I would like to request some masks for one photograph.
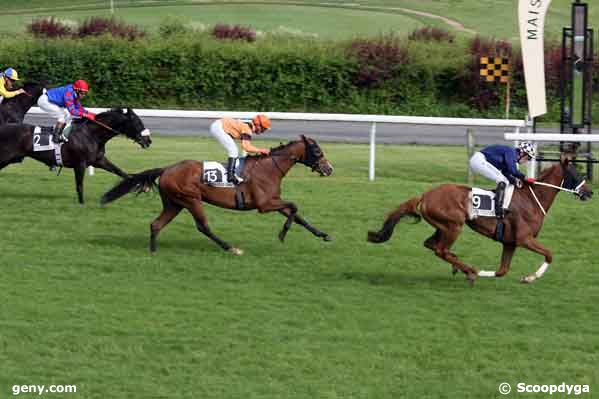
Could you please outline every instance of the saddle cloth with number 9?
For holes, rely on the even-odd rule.
[[[484,190],[479,188],[473,187],[469,193],[468,204],[468,216],[470,220],[474,219],[480,216],[489,217],[495,217],[495,193],[492,191]],[[506,188],[503,207],[504,209],[508,209],[513,195],[514,189],[514,185],[508,185]]]
[[[236,186],[228,182],[227,169],[227,165],[223,163],[212,161],[204,161],[203,166],[202,183],[212,186],[218,187],[222,187],[231,188]],[[240,175],[245,163],[245,158],[239,158],[236,163],[236,171],[237,175]]]

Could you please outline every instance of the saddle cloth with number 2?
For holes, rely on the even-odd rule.
[[[468,204],[468,213],[470,221],[480,216],[489,217],[495,217],[495,192],[473,187],[469,193]],[[513,195],[514,189],[514,185],[508,185],[506,188],[503,208],[508,209]]]

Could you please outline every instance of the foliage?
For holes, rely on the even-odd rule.
[[[250,42],[254,42],[256,39],[256,32],[252,28],[244,26],[238,25],[217,24],[213,27],[212,34],[215,38],[223,40],[227,39],[230,40],[236,40]]]
[[[452,43],[455,39],[455,35],[445,30],[428,26],[418,28],[413,31],[409,34],[408,39],[411,40],[430,41],[443,42],[443,41]]]
[[[128,24],[123,21],[114,18],[90,17],[81,23],[76,31],[76,35],[81,38],[89,36],[97,36],[106,34],[110,34],[111,36],[130,40],[134,40],[144,36],[145,34],[140,28],[134,25]]]
[[[54,17],[50,17],[46,18],[42,18],[36,19],[27,25],[26,30],[30,33],[36,37],[47,38],[58,38],[68,36],[72,34],[72,30],[70,26],[65,24],[56,18]]]
[[[90,36],[98,36],[108,34],[112,36],[129,40],[134,40],[142,37],[146,34],[142,29],[134,25],[128,24],[118,19],[114,18],[91,17],[81,22],[78,26],[74,28],[53,17],[48,17],[34,20],[26,26],[26,30],[36,37],[43,38],[62,38],[72,36],[72,37],[83,38]]]
[[[372,88],[380,87],[387,82],[396,78],[402,69],[409,61],[408,53],[402,44],[398,36],[392,35],[388,35],[373,39],[356,39],[350,45],[348,51],[349,56],[355,58],[358,64],[358,69],[355,76],[354,81],[359,88]]]

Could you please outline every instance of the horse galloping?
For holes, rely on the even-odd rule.
[[[313,140],[302,135],[301,139],[272,149],[270,155],[252,156],[247,158],[244,169],[247,181],[234,189],[210,186],[203,182],[203,163],[190,160],[183,161],[168,167],[148,170],[127,178],[103,195],[101,202],[106,205],[132,191],[139,191],[148,185],[158,186],[163,206],[162,213],[150,224],[150,253],[156,252],[156,240],[161,230],[178,215],[181,210],[185,208],[191,213],[195,221],[197,229],[215,242],[223,249],[237,255],[241,255],[243,251],[218,238],[209,228],[204,211],[204,202],[223,208],[242,210],[251,210],[256,209],[261,213],[277,211],[285,216],[286,220],[278,236],[282,243],[293,221],[327,242],[332,239],[329,235],[313,227],[298,214],[298,208],[294,203],[281,198],[281,181],[296,163],[302,163],[323,176],[329,176],[334,171],[331,163],[327,160],[318,144]],[[239,198],[244,199],[241,207]],[[154,182],[160,176],[159,184]]]
[[[43,83],[31,82],[25,82],[23,86],[25,93],[10,98],[4,99],[0,105],[0,125],[8,123],[22,123],[25,115],[36,102],[43,93],[44,87]]]
[[[450,249],[460,234],[465,223],[477,232],[490,238],[494,238],[497,222],[494,217],[469,218],[471,187],[453,184],[445,184],[432,189],[403,203],[394,211],[389,214],[380,231],[368,233],[368,242],[381,243],[389,240],[397,223],[406,216],[413,217],[418,221],[423,218],[436,229],[435,233],[424,242],[424,246],[434,251],[435,255],[451,264],[454,274],[460,269],[472,283],[478,277],[502,277],[508,272],[513,255],[517,247],[523,247],[544,256],[544,262],[537,271],[522,278],[522,283],[530,283],[543,275],[552,261],[552,253],[536,239],[540,231],[546,214],[560,190],[572,192],[582,200],[590,199],[593,193],[578,174],[574,165],[566,155],[562,154],[560,163],[544,170],[534,187],[528,185],[515,191],[507,214],[504,220],[505,224],[502,255],[499,269],[495,272],[478,270],[462,262]]]
[[[84,172],[88,165],[103,169],[123,178],[129,176],[105,157],[105,146],[108,141],[117,135],[122,134],[136,142],[143,148],[148,148],[151,144],[150,132],[132,109],[115,108],[97,115],[95,121],[85,119],[73,123],[68,142],[51,146],[58,146],[56,150],[34,151],[34,141],[35,127],[27,124],[11,124],[0,126],[0,170],[12,163],[22,162],[25,157],[30,157],[49,166],[62,166],[74,169],[76,185],[79,203],[84,204],[83,188]]]

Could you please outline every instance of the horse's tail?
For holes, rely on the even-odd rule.
[[[407,216],[415,218],[415,224],[421,220],[421,216],[419,212],[418,207],[422,200],[422,196],[414,197],[403,203],[394,211],[389,214],[380,231],[368,231],[368,241],[374,243],[380,243],[388,241],[392,236],[395,225],[405,216]]]
[[[154,188],[157,186],[156,179],[161,175],[165,168],[157,168],[144,171],[130,176],[126,178],[104,194],[101,199],[101,204],[104,205],[117,199],[133,191],[140,192],[149,187]]]

